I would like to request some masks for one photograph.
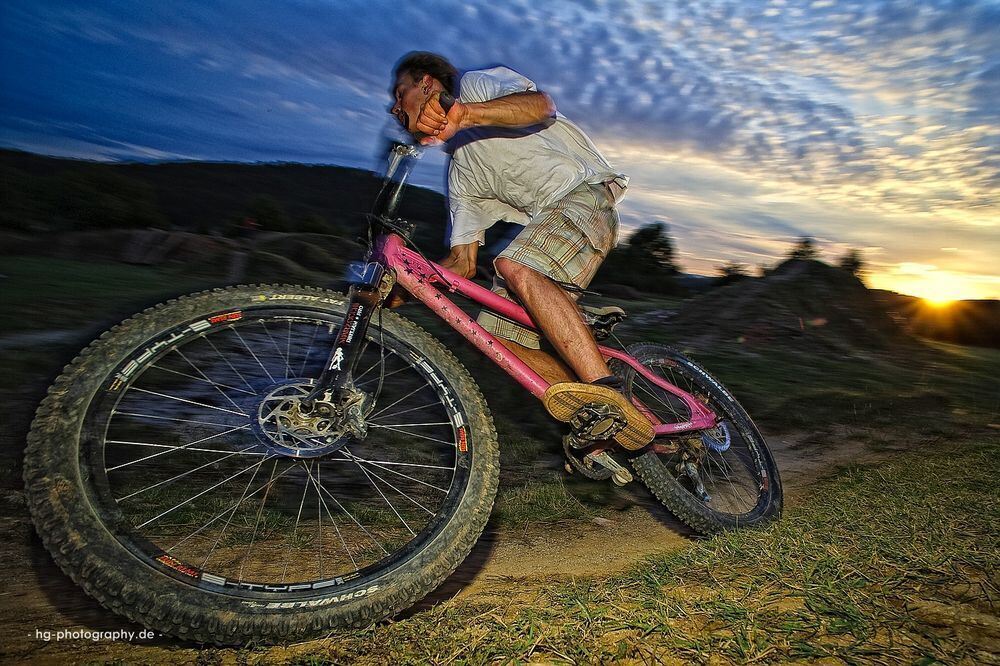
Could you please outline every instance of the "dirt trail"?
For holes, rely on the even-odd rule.
[[[0,662],[9,663],[78,663],[119,659],[149,663],[183,663],[196,661],[199,652],[189,645],[163,637],[140,639],[141,628],[111,614],[88,597],[55,566],[35,535],[20,492],[6,491],[2,497],[4,518],[0,518],[0,550],[7,565],[8,576],[0,596]],[[492,600],[530,597],[548,582],[622,571],[651,555],[685,547],[691,542],[691,532],[651,500],[640,499],[647,494],[639,487],[633,492],[643,506],[635,506],[610,518],[517,530],[488,528],[468,559],[441,587],[408,613],[453,600]],[[790,503],[806,492],[810,481],[841,465],[874,457],[861,445],[842,438],[836,450],[807,448],[798,437],[771,437],[771,441]],[[87,632],[134,631],[132,641],[90,640],[82,638],[55,640],[58,631]],[[269,650],[267,656],[280,661],[317,648],[316,642]],[[223,661],[236,663],[236,651],[224,650],[213,653]],[[44,640],[47,631],[53,640]]]

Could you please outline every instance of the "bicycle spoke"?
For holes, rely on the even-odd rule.
[[[310,467],[307,473],[310,480],[316,488],[317,498],[317,535],[316,540],[318,552],[319,570],[319,575],[322,579],[323,573],[323,544],[322,539],[323,535],[322,508],[326,508],[333,524],[336,528],[336,523],[329,511],[318,485],[313,479],[311,471],[313,463],[310,461]],[[341,540],[346,549],[348,548],[341,535]],[[336,531],[339,537],[340,533],[338,528]]]
[[[322,507],[326,509],[327,513],[342,544],[344,549],[356,570],[359,568],[341,532],[337,523],[325,501],[322,497],[321,486],[318,478],[314,478],[310,470],[307,470],[307,473],[316,490],[319,503],[322,503]],[[322,558],[322,531],[317,540],[320,545],[320,552]],[[318,511],[320,522],[320,530],[322,530],[322,522],[321,515]],[[316,465],[317,477],[320,475],[320,470],[318,465]],[[322,560],[321,562],[320,576],[322,577]],[[372,538],[375,543],[381,547],[379,543]],[[332,499],[339,504],[336,499],[331,496]],[[367,531],[362,528],[367,534]]]
[[[285,379],[289,379],[289,374],[292,373],[288,358],[282,354],[281,350],[271,334],[264,321],[260,320],[258,323],[262,326],[268,339],[274,347],[278,354],[279,358],[281,358],[284,363],[285,369]]]
[[[399,416],[411,412],[419,410],[426,409],[433,407],[438,407],[442,404],[438,401],[431,403],[411,408],[398,412],[393,413],[392,416]],[[370,424],[374,420],[370,416],[368,420]]]
[[[194,401],[174,396],[136,387],[132,387],[132,390],[157,396],[206,408],[224,412],[237,415],[245,418],[249,416],[241,411],[235,411]]]
[[[451,421],[420,423],[405,423],[399,424],[395,423],[389,424],[374,424],[369,421],[369,425],[373,427],[388,427],[390,426],[399,428],[408,427],[417,427],[440,426],[448,426],[452,425]]]
[[[196,447],[183,447],[187,451],[224,454],[233,453],[245,456],[259,456],[268,455],[265,453],[258,453],[236,452]],[[114,440],[114,442],[118,444],[165,449],[170,449],[175,450],[182,447],[170,445],[141,442]],[[113,471],[110,467],[107,471]]]
[[[161,371],[170,373],[200,382],[206,383],[218,388],[224,388],[250,395],[254,395],[252,391],[231,386],[210,380],[204,377],[200,377],[162,366],[155,363],[149,366]],[[190,361],[182,356],[190,365]],[[173,350],[179,354],[179,350]],[[224,397],[228,397],[223,393]]]
[[[257,395],[257,392],[253,390],[253,387],[239,371],[233,365],[229,360],[215,345],[210,339],[203,335],[202,334],[202,339],[209,344],[216,353],[231,370],[244,382],[254,395]]]
[[[448,441],[440,439],[398,429],[388,425],[373,425],[371,427],[399,432],[407,435],[411,437],[415,437],[426,440],[442,443],[450,446],[454,446],[456,445],[454,441]]]
[[[262,465],[257,467],[247,484],[239,500],[233,505],[225,524],[199,568],[204,569],[218,545],[227,531],[238,508],[248,497],[248,492]],[[229,509],[228,508],[214,517],[204,526],[190,536],[203,529],[226,513]],[[251,495],[268,486],[270,481],[256,490]]]
[[[407,500],[433,517],[434,516],[434,512],[427,508],[417,501],[377,474],[373,470],[370,474],[394,490]]]
[[[237,431],[248,429],[250,425],[243,425],[191,442],[185,445],[174,446],[166,445],[159,445],[169,447],[170,449],[126,463],[112,467],[106,469],[107,473],[147,460],[181,450],[188,450],[188,447]],[[136,445],[141,446],[145,445],[156,446],[156,445],[143,442],[138,442],[123,440],[106,440],[106,444],[113,444]]]
[[[320,329],[320,325],[315,325],[305,354],[299,374],[300,378],[305,376],[305,370],[317,335]]]
[[[402,466],[434,469],[452,471],[456,470],[454,466],[451,467],[445,466],[389,461],[374,461],[369,459],[359,458],[363,462],[375,464],[382,466]],[[349,462],[349,459],[345,458],[338,459],[332,458],[325,462],[335,462],[340,461]]]
[[[261,465],[265,462],[273,458],[275,456],[270,456],[253,465],[250,466],[189,498],[149,520],[135,527],[135,529],[140,529],[147,526],[183,506],[234,479],[256,466]]]
[[[670,411],[673,414],[677,421],[687,421],[687,416],[681,414],[674,406],[674,405],[663,401],[661,397],[651,391],[642,384],[638,388],[648,395],[654,400]]]
[[[431,388],[430,384],[423,384],[404,396],[398,399],[389,405],[385,406],[377,412],[370,415],[370,419],[375,417],[392,407],[422,390],[426,388]]]
[[[337,506],[340,510],[348,516],[354,524],[358,526],[369,538],[386,556],[390,554],[384,547],[355,517],[351,512],[347,510],[339,500],[315,478],[314,483],[319,491],[326,494]],[[320,471],[320,467],[317,463],[317,477],[319,477]]]
[[[195,472],[214,465],[222,461],[230,458],[257,446],[256,444],[240,451],[230,453],[220,458],[215,459],[207,463],[165,480],[156,483],[122,497],[116,499],[117,502],[121,502],[148,491],[186,477]]]
[[[273,377],[254,352],[247,344],[237,329],[234,327],[230,329],[236,336],[251,356],[257,363],[267,376],[271,383],[275,383],[275,379]]]
[[[291,360],[291,345],[292,333],[291,320],[286,321],[286,337],[285,352],[286,364],[290,364]],[[294,371],[292,374],[294,375]]]
[[[249,544],[243,556],[240,561],[240,566],[238,580],[242,582],[246,558],[252,550],[258,531],[263,510],[274,481],[274,476],[276,471],[278,460],[276,459],[272,468],[271,476],[269,480],[258,510],[254,526],[254,530]]]
[[[179,349],[176,348],[172,350],[181,357],[186,362],[207,382],[214,386],[219,392],[225,398],[236,408],[239,409],[239,407],[221,388],[223,385],[212,380]],[[227,387],[240,392],[249,393],[241,389],[225,386]]]
[[[403,371],[408,370],[413,368],[409,365],[405,365],[405,366],[393,371],[380,376],[379,379],[384,379]],[[357,387],[361,387],[370,384],[377,380],[374,378],[369,380],[365,382],[358,384],[356,380],[361,378],[359,377],[355,379]],[[364,374],[368,374],[366,373],[373,368],[369,368],[369,370],[366,370]],[[377,361],[372,367],[379,364]]]
[[[376,361],[360,374],[353,377],[356,386],[360,386],[357,382],[370,372],[372,370],[377,367],[382,363],[382,359],[377,359]]]
[[[306,496],[310,487],[308,481],[303,483],[303,491],[296,517],[295,523],[290,541],[291,546],[295,544],[299,526],[305,502]],[[286,557],[282,573],[281,582],[285,583],[289,559]],[[303,469],[305,469],[305,464],[301,462]]]
[[[740,499],[751,508],[757,504],[756,497],[751,495],[747,489],[747,485],[746,481],[738,483],[732,479],[730,472],[736,473],[736,471],[728,462],[723,452],[717,452],[717,460],[722,463],[719,468],[728,483],[728,487],[732,489],[735,494],[740,495]],[[710,453],[708,457],[711,460],[716,460]],[[734,455],[739,455],[734,451]]]
[[[371,477],[378,476],[373,473],[369,473],[360,462],[359,462],[352,456],[345,445],[343,451],[354,461],[357,466],[363,473],[385,502],[411,535],[416,537],[416,534],[410,527]],[[390,484],[386,484],[401,494],[406,495]],[[434,514],[428,511],[432,516]]]
[[[131,412],[117,411],[112,411],[111,416],[121,415],[142,418],[179,422],[228,428],[233,426],[230,424],[226,424],[173,417],[169,417],[149,414],[143,414]]]
[[[423,481],[414,477],[402,473],[386,467],[378,462],[361,458],[349,453],[345,446],[344,450],[352,461],[366,463],[385,471],[407,479],[447,494],[448,490]],[[452,470],[455,468],[437,467],[435,468]],[[419,467],[432,467],[425,465],[419,465]],[[405,463],[394,463],[400,465]]]

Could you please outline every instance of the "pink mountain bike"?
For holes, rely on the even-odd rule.
[[[422,302],[538,399],[549,384],[452,302],[457,294],[524,326],[534,326],[524,309],[435,264],[408,246],[409,224],[393,216],[416,149],[397,144],[370,223],[368,255],[355,272],[348,295],[311,287],[258,285],[212,290],[171,300],[126,320],[94,341],[64,370],[37,411],[23,465],[27,496],[38,533],[60,567],[105,607],[161,632],[200,642],[229,644],[296,640],[317,636],[333,628],[371,624],[408,607],[439,585],[464,560],[487,523],[498,482],[498,442],[489,409],[474,379],[445,347],[422,329],[380,305],[395,284]],[[668,346],[646,342],[623,349],[601,347],[629,399],[654,422],[657,436],[649,446],[630,452],[572,430],[564,445],[572,465],[588,476],[629,483],[633,472],[679,518],[703,534],[765,523],[779,516],[783,496],[776,466],[762,436],[732,395],[703,369]],[[623,314],[614,312],[592,322],[600,340]]]

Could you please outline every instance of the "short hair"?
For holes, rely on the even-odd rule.
[[[427,74],[438,80],[449,94],[455,95],[458,78],[458,71],[446,58],[434,53],[422,51],[414,51],[406,54],[399,60],[394,69],[394,78],[398,79],[401,73],[408,73],[413,80],[418,80]]]

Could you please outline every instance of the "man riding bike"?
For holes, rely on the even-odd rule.
[[[568,422],[579,416],[582,408],[603,408],[604,418],[591,419],[588,439],[600,439],[603,432],[628,449],[639,449],[654,438],[653,426],[619,391],[622,382],[612,374],[576,304],[574,293],[586,288],[618,238],[619,219],[614,207],[623,196],[629,179],[611,166],[581,129],[557,113],[553,100],[521,74],[503,66],[467,72],[459,79],[457,70],[441,55],[416,51],[401,58],[394,71],[392,115],[424,145],[446,142],[451,154],[448,185],[451,222],[450,253],[440,264],[466,278],[475,275],[477,254],[487,229],[502,219],[525,227],[493,262],[500,279],[494,290],[507,297],[507,287],[525,307],[554,349],[580,381],[555,382],[542,401],[555,418]],[[522,358],[539,360],[539,336],[511,322],[484,312],[478,321]],[[447,111],[442,104],[441,93],[458,98]]]

